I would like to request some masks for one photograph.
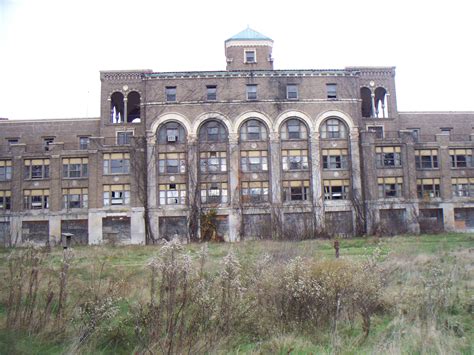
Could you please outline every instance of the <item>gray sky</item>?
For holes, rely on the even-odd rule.
[[[274,39],[275,69],[336,69],[348,66],[397,66],[398,109],[404,111],[466,110],[474,112],[474,20],[474,2],[470,0],[437,0],[387,1],[381,0],[301,1],[251,0],[231,1],[195,0],[191,1],[137,0],[0,0],[0,117],[16,119],[78,117],[95,117],[99,115],[100,89],[99,70],[134,69],[152,69],[156,71],[225,70],[224,41],[248,26]]]

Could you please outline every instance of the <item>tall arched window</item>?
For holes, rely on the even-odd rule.
[[[306,125],[300,119],[296,118],[291,118],[285,122],[282,126],[281,131],[281,140],[300,140],[307,139],[308,135]]]
[[[321,138],[324,139],[347,139],[347,130],[346,126],[340,119],[334,118],[328,118],[322,125],[320,130]]]
[[[158,140],[158,144],[172,144],[185,143],[186,139],[186,133],[184,127],[180,123],[171,121],[173,122],[167,122],[161,126],[158,132],[157,136]]]
[[[242,126],[240,130],[240,137],[241,141],[263,141],[267,139],[267,130],[264,124],[258,120],[254,119],[248,119]]]
[[[123,123],[125,119],[124,112],[124,95],[120,92],[115,92],[111,95],[110,116],[110,123]]]
[[[227,139],[227,132],[225,126],[220,122],[216,120],[210,120],[202,125],[199,131],[199,138],[200,142],[225,142]]]
[[[361,107],[361,111],[362,117],[369,118],[369,117],[373,117],[372,96],[371,97],[372,94],[370,89],[366,87],[364,87],[360,89],[360,95],[362,102]]]
[[[132,91],[128,94],[127,99],[127,122],[139,123],[140,121],[140,95],[137,91]]]
[[[375,103],[375,117],[382,118],[386,118],[388,117],[387,106],[387,91],[382,87],[377,87],[375,90],[375,95],[374,99]]]

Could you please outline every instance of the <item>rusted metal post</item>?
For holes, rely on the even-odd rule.
[[[335,257],[338,258],[339,258],[339,241],[337,240],[334,241]]]

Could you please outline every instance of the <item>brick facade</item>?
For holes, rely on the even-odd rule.
[[[364,232],[397,232],[393,226],[400,226],[400,232],[428,231],[430,224],[448,230],[474,230],[474,112],[397,112],[394,67],[351,67],[335,70],[273,70],[272,40],[258,37],[232,39],[226,41],[227,70],[205,72],[101,71],[101,112],[99,118],[24,121],[0,120],[0,241],[7,244],[30,240],[44,242],[46,232],[51,242],[58,242],[62,233],[77,229],[81,243],[94,244],[112,240],[127,243],[145,243],[147,228],[156,238],[187,237],[191,215],[212,210],[217,212],[217,233],[228,241],[290,233],[316,235],[324,233],[349,235]]]

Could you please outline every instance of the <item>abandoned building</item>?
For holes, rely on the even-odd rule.
[[[31,240],[37,242],[58,241],[62,233],[72,233],[77,243],[94,244],[109,240],[127,243],[146,243],[146,230],[156,238],[188,237],[193,220],[198,226],[200,214],[214,209],[217,234],[230,242],[250,238],[267,238],[275,233],[351,235],[383,229],[388,232],[420,232],[436,230],[463,231],[474,230],[474,112],[398,112],[394,67],[349,67],[333,70],[274,70],[271,39],[248,28],[225,41],[226,70],[199,72],[157,72],[146,70],[101,72],[101,109],[99,118],[34,120],[0,120],[0,244],[13,244]]]

